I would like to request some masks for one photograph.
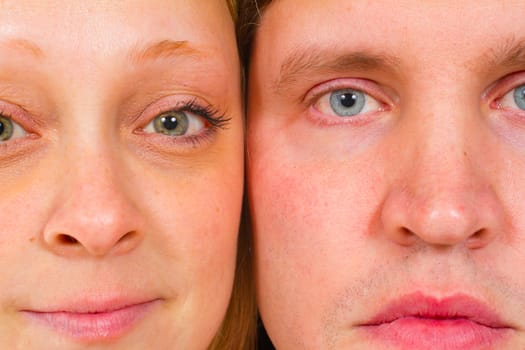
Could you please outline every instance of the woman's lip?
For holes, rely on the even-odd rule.
[[[505,324],[497,314],[485,304],[473,298],[463,295],[456,295],[440,299],[427,296],[421,293],[414,293],[400,298],[389,304],[380,312],[370,320],[357,326],[372,338],[407,349],[421,349],[426,348],[439,349],[471,349],[484,348],[501,340],[511,330],[510,326]]]
[[[59,307],[45,308],[45,310],[21,310],[22,313],[31,320],[47,327],[62,335],[79,341],[92,342],[108,341],[116,339],[122,336],[130,330],[142,319],[157,305],[162,302],[159,298],[138,302],[122,301],[112,301],[93,303],[79,303],[65,307]]]

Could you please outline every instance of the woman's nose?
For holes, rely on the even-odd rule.
[[[57,255],[70,256],[76,256],[89,255],[93,256],[118,255],[125,254],[136,248],[142,239],[141,215],[133,200],[133,187],[127,182],[128,174],[122,161],[108,154],[83,155],[78,155],[76,160],[63,162],[63,169],[67,176],[60,177],[63,182],[60,186],[58,198],[56,202],[43,233],[44,242],[48,248]]]

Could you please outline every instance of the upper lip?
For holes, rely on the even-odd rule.
[[[108,313],[131,307],[132,307],[160,300],[160,298],[142,297],[123,297],[119,296],[105,297],[95,297],[91,295],[84,297],[79,297],[70,301],[62,302],[58,305],[49,305],[34,307],[23,309],[20,311],[40,313],[56,313],[61,312],[65,313],[80,314]]]
[[[458,294],[442,298],[438,298],[426,295],[417,291],[416,293],[406,295],[391,302],[377,314],[368,321],[359,326],[378,326],[391,323],[397,320],[409,317],[432,320],[455,320],[460,319],[472,322],[484,327],[495,328],[509,328],[509,326],[503,322],[500,316],[485,303],[476,299],[466,295]]]

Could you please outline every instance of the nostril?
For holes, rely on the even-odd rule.
[[[57,237],[58,244],[59,243],[66,245],[74,245],[79,243],[78,240],[71,236],[66,234],[59,234]]]
[[[399,245],[404,246],[410,246],[414,244],[416,240],[416,236],[412,231],[405,227],[401,227],[397,230],[397,234],[395,234],[395,240]]]
[[[121,251],[126,251],[133,247],[136,243],[136,241],[139,236],[136,231],[130,231],[122,236],[117,242],[118,250]]]
[[[485,229],[480,229],[472,234],[467,240],[466,243],[467,247],[471,249],[475,249],[482,248],[487,242],[489,234],[487,230]]]
[[[120,238],[118,242],[122,243],[123,242],[130,241],[128,240],[133,240],[134,236],[135,236],[135,232],[133,231],[125,234]]]
[[[120,235],[108,233],[104,234],[74,234],[58,233],[46,236],[46,242],[54,251],[60,255],[76,254],[81,251],[85,251],[94,256],[102,256],[110,253],[115,255],[124,254],[132,250],[138,245],[141,240],[142,235],[137,231],[130,231]]]

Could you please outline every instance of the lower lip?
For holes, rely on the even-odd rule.
[[[133,328],[159,301],[156,300],[148,302],[132,305],[111,311],[106,312],[94,313],[58,312],[46,312],[24,311],[23,313],[31,319],[41,324],[50,328],[61,335],[81,341],[90,342],[109,341],[119,338]]]
[[[485,349],[503,339],[508,330],[505,328],[493,328],[465,319],[440,319],[409,317],[403,317],[388,323],[366,326],[363,327],[368,334],[373,338],[404,349],[423,349],[446,350],[473,349]]]

